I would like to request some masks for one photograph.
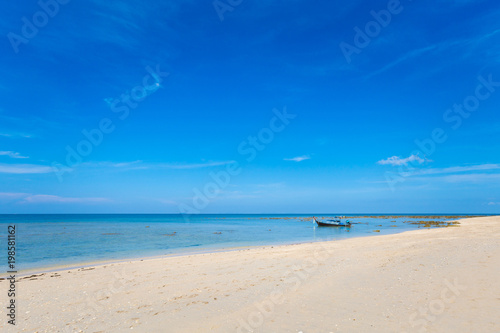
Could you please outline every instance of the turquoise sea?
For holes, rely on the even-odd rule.
[[[2,250],[0,256],[2,264],[5,268],[3,272],[7,271],[7,238],[9,225],[16,225],[16,270],[41,269],[63,265],[77,265],[82,263],[106,260],[115,260],[197,252],[207,252],[228,249],[236,247],[247,247],[261,245],[274,245],[333,240],[355,237],[397,233],[418,228],[407,221],[425,220],[421,218],[398,217],[378,218],[358,215],[351,219],[355,224],[350,228],[338,228],[318,227],[307,219],[312,215],[195,215],[187,217],[180,215],[156,215],[150,214],[130,215],[110,214],[100,215],[57,214],[55,215],[0,215],[0,241]],[[332,215],[318,215],[325,218],[336,216]]]

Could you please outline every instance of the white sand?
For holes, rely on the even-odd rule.
[[[0,281],[1,302],[0,330],[11,332],[131,332],[301,332],[500,332],[500,217],[462,219],[459,227],[413,231],[392,235],[384,235],[328,242],[274,247],[99,265],[83,270],[62,271],[24,279],[17,283],[17,327],[7,325],[5,302],[7,298],[8,281]]]

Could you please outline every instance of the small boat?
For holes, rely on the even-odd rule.
[[[314,217],[313,216],[314,223],[315,221],[318,225],[318,226],[337,227],[349,227],[351,226],[351,222],[348,220],[344,222],[339,218],[333,219],[334,220],[319,221]]]

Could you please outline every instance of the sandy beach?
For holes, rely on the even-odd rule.
[[[16,282],[16,326],[8,325],[5,303],[9,281],[0,280],[0,290],[2,297],[1,330],[11,332],[301,332],[500,332],[500,288],[500,216],[462,219],[458,227],[423,229],[396,234],[365,237],[329,242],[255,248],[233,251],[131,261],[24,276]]]

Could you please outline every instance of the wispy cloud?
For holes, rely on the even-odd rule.
[[[12,158],[28,158],[27,156],[23,156],[19,154],[21,153],[10,151],[0,151],[0,156],[8,156]]]
[[[413,168],[406,172],[393,173],[393,176],[402,177],[406,180],[422,184],[433,184],[437,182],[450,183],[463,183],[492,185],[497,184],[500,180],[500,164],[480,164],[482,165],[458,166],[443,168],[429,168],[421,169]],[[368,183],[387,183],[387,179],[385,180],[372,181]]]
[[[96,162],[85,162],[80,165],[81,168],[110,169],[135,170],[169,169],[180,170],[200,169],[226,165],[236,163],[234,160],[228,161],[214,161],[202,163],[144,163],[143,161],[137,160],[138,161],[124,162],[110,162],[106,161]],[[54,172],[54,170],[51,166],[32,164],[12,164],[0,163],[0,173],[15,174],[42,174]],[[73,168],[66,168],[69,172]],[[15,157],[18,158],[25,158],[23,157]]]
[[[396,60],[373,72],[366,76],[365,79],[368,79],[384,72],[409,59],[417,57],[430,51],[435,49],[439,46],[437,45],[433,45],[429,46],[418,49],[413,50],[405,54]]]
[[[176,200],[164,199],[153,199],[163,204],[173,206],[179,206],[179,202],[175,201]],[[191,199],[190,197],[189,199]]]
[[[65,197],[56,195],[40,194],[23,193],[7,192],[0,192],[0,202],[4,201],[11,202],[17,202],[22,204],[37,203],[101,203],[110,202],[111,200],[106,198],[96,197],[85,197],[81,198],[75,197]]]
[[[140,160],[135,160],[137,161],[125,162],[115,162],[105,161],[89,162],[85,162],[81,164],[81,166],[94,167],[99,167],[120,168],[124,168],[129,167],[136,166],[142,163],[144,161]]]
[[[307,155],[302,155],[304,156],[300,156],[292,158],[286,158],[283,160],[287,161],[302,162],[302,161],[311,159],[311,157]]]
[[[496,182],[500,181],[500,174],[477,173],[472,174],[451,175],[440,177],[443,181],[451,183],[479,183],[492,182]]]
[[[421,182],[434,182],[438,181],[450,183],[497,183],[500,179],[500,173],[497,172],[500,170],[500,164],[481,164],[483,165],[461,166],[442,168],[415,169],[408,172],[400,173],[399,176]]]
[[[224,161],[213,161],[201,163],[148,163],[141,160],[135,160],[137,161],[125,162],[97,161],[81,163],[80,167],[97,168],[102,168],[132,170],[140,170],[163,169],[178,169],[182,170],[187,169],[197,169],[213,167],[226,165],[236,163],[234,160]]]
[[[12,138],[18,137],[25,138],[32,138],[33,136],[32,134],[28,134],[20,132],[14,132],[4,131],[0,131],[0,136]]]
[[[54,195],[36,194],[38,195],[30,195],[22,199],[22,203],[96,203],[109,202],[110,200],[106,198],[93,197],[89,198],[64,197]]]
[[[406,158],[402,158],[398,156],[393,156],[383,160],[378,161],[377,164],[384,165],[400,166],[409,164],[411,162],[416,162],[420,164],[421,164],[428,160],[422,158],[417,155],[412,155]]]
[[[496,29],[491,32],[487,33],[481,37],[477,39],[477,42],[481,42],[490,38],[500,33],[500,29]]]
[[[24,193],[16,193],[0,192],[0,200],[6,199],[8,200],[12,200],[24,197],[30,194]]]
[[[402,63],[425,55],[430,53],[439,54],[445,52],[449,52],[450,49],[459,48],[461,53],[461,58],[467,58],[473,56],[476,48],[482,43],[499,33],[500,29],[498,29],[471,38],[461,39],[447,40],[427,46],[412,50],[402,55],[397,59],[387,64],[381,68],[367,75],[364,79],[367,79],[385,72]],[[463,52],[464,49],[468,51]]]
[[[491,171],[500,169],[500,164],[483,164],[479,165],[463,166],[458,166],[443,168],[437,168],[415,169],[409,171],[399,174],[404,177],[416,177],[430,175],[437,175],[452,174],[472,172],[483,171]]]
[[[482,165],[458,166],[443,168],[436,168],[414,169],[407,172],[398,173],[400,177],[406,177],[417,180],[434,181],[443,181],[452,183],[463,182],[476,182],[476,183],[488,181],[494,181],[500,178],[500,174],[494,172],[500,169],[500,164],[480,164]]]
[[[255,192],[251,193],[247,193],[242,191],[220,191],[219,195],[221,200],[222,199],[238,200],[241,199],[249,199],[260,198],[259,194]]]
[[[232,160],[230,161],[217,161],[201,163],[187,164],[152,164],[149,166],[153,167],[171,169],[195,169],[212,167],[217,166],[221,166],[236,163],[236,161]]]
[[[496,205],[500,205],[500,202],[490,202],[487,204],[491,206]]]
[[[459,173],[475,171],[479,171],[496,170],[500,169],[500,164],[480,164],[482,165],[463,166],[459,166],[444,168],[432,168],[420,170],[419,169],[418,174],[422,175],[439,174],[444,174]]]
[[[109,2],[94,0],[81,4],[75,4],[72,8],[64,7],[65,17],[44,30],[44,38],[37,41],[36,47],[45,49],[50,48],[52,52],[44,56],[49,60],[55,61],[59,58],[53,55],[65,54],[82,41],[92,46],[102,43],[118,47],[125,52],[135,52],[144,40],[151,37],[151,29],[160,29],[166,33],[179,33],[164,23],[167,18],[173,20],[186,2],[181,4],[167,3],[157,1],[137,2],[133,3],[129,1]],[[93,23],[85,30],[68,28],[62,34],[60,30],[70,24],[72,17],[77,14],[84,9],[87,13],[86,18],[81,18],[81,24]],[[78,59],[85,59],[84,53],[73,55]],[[149,22],[147,26],[141,23],[145,21]]]
[[[0,163],[0,173],[17,174],[41,174],[53,172],[52,167],[48,166],[32,164],[4,164]]]
[[[285,183],[281,182],[279,183],[275,183],[263,184],[259,184],[255,185],[256,187],[261,188],[267,188],[267,189],[271,188],[275,189],[277,188],[281,188],[285,186]]]

